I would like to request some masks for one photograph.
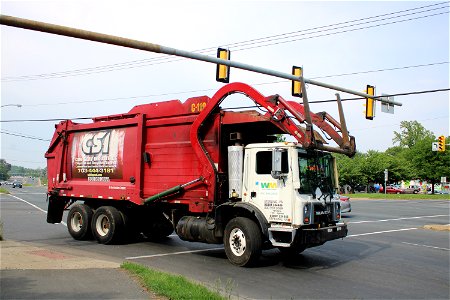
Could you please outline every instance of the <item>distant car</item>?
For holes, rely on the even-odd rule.
[[[367,187],[368,186],[359,184],[357,185],[353,188],[355,192],[366,192]]]
[[[408,194],[414,193],[412,194],[418,194],[421,190],[422,189],[418,186],[415,186],[413,185],[408,188],[406,188],[405,187],[404,192]]]
[[[16,181],[12,183],[12,188],[17,188],[15,187],[22,188],[22,184],[23,183],[19,182]]]
[[[405,193],[405,190],[397,187],[391,186],[387,186],[386,189],[386,193],[391,194],[401,194]]]
[[[339,194],[340,199],[341,209],[341,213],[344,213],[351,212],[351,207],[350,198],[346,196],[340,195]]]

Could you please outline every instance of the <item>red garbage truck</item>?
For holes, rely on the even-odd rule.
[[[257,262],[262,250],[276,247],[288,253],[298,253],[304,250],[347,235],[347,226],[340,221],[340,203],[336,191],[338,186],[336,165],[331,152],[337,152],[352,156],[355,152],[354,138],[348,135],[342,116],[340,123],[324,112],[315,114],[296,101],[288,101],[277,95],[266,97],[250,86],[243,83],[232,83],[224,86],[211,97],[203,96],[190,98],[184,102],[176,100],[134,106],[128,113],[93,118],[92,122],[82,124],[67,120],[55,125],[56,129],[46,154],[48,175],[48,223],[60,223],[66,210],[68,231],[74,239],[81,240],[94,237],[99,243],[110,244],[121,242],[132,236],[141,235],[155,239],[170,236],[174,231],[182,240],[223,245],[228,259],[235,265],[248,266]],[[223,109],[219,106],[225,98],[234,93],[244,94],[255,103],[259,110],[236,111]],[[278,134],[291,134],[297,142],[275,142]],[[329,146],[328,140],[336,145]]]

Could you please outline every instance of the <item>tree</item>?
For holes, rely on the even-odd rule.
[[[412,165],[410,159],[410,148],[403,148],[399,146],[396,146],[389,148],[385,151],[385,155],[387,155],[388,163],[389,164],[387,168],[389,171],[389,182],[398,182],[404,179],[409,178],[407,179],[417,178],[417,173],[416,175],[415,169]]]
[[[393,144],[398,143],[400,147],[405,148],[411,148],[419,141],[425,138],[432,137],[434,138],[434,134],[430,131],[426,129],[417,121],[401,121],[400,125],[401,131],[400,133],[394,131]]]
[[[11,169],[11,164],[7,163],[5,159],[0,159],[0,180],[8,180],[10,176],[9,175],[8,173]]]
[[[385,154],[379,151],[369,150],[366,155],[362,168],[363,173],[366,174],[367,181],[366,182],[368,186],[371,182],[375,183],[379,183],[384,182],[384,170],[388,168],[389,164]]]
[[[361,169],[364,158],[364,154],[357,152],[353,158],[350,158],[344,155],[340,154],[335,154],[339,175],[339,183],[341,187],[345,185],[350,185],[348,186],[354,187],[360,184],[364,184],[366,181],[366,177]]]
[[[435,152],[431,150],[431,144],[437,139],[434,136],[425,138],[417,142],[410,150],[410,160],[418,179],[425,180],[432,184],[432,190],[434,193],[434,184],[440,182],[441,177],[450,177],[450,151],[440,152]]]

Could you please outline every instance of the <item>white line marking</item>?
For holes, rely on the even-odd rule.
[[[31,206],[44,213],[47,213],[47,211],[27,201],[16,196],[10,194],[8,195],[19,200],[25,203],[30,205]],[[64,222],[59,223],[62,224],[62,225],[67,227],[67,224]]]
[[[450,216],[450,215],[446,214],[448,215],[440,215],[424,216],[410,217],[391,219],[386,219],[378,220],[366,221],[348,222],[349,224],[353,224],[370,223],[382,222],[395,221],[402,220],[417,219],[428,218],[443,217]]]
[[[46,193],[37,193],[21,192],[17,192],[13,193],[16,195],[20,194],[33,195],[46,195]]]
[[[412,243],[402,242],[404,244],[423,247],[429,248],[442,250],[449,251],[450,251],[450,249],[446,248],[444,248],[432,246],[420,244],[416,244]]]
[[[158,257],[175,255],[184,254],[188,254],[193,253],[210,251],[219,250],[223,250],[224,248],[222,247],[220,248],[215,248],[198,250],[184,251],[179,252],[165,253],[152,255],[148,255],[131,257],[125,257],[125,259],[129,260],[145,258],[149,258]]]
[[[397,232],[404,231],[416,230],[420,228],[404,228],[406,229],[402,229],[392,230],[382,231],[367,233],[351,235],[348,235],[347,238],[350,237],[356,237],[370,235],[385,233]]]

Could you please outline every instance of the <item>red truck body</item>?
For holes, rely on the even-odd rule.
[[[164,201],[189,205],[189,211],[199,213],[212,211],[214,202],[225,202],[220,196],[227,197],[226,192],[210,190],[203,166],[191,143],[190,134],[192,124],[209,101],[209,96],[189,98],[183,103],[177,100],[135,106],[129,113],[95,118],[90,124],[79,124],[68,121],[64,121],[57,125],[49,150],[46,154],[48,162],[48,192],[64,197],[114,200],[121,201],[126,200],[142,206],[146,198],[174,187],[202,177],[197,183],[175,198]],[[239,131],[248,136],[249,141],[266,141],[268,134],[284,133],[271,119],[254,111],[238,112],[217,111],[202,127],[202,143],[216,167],[219,175],[226,172],[226,148],[229,135],[239,127]]]

